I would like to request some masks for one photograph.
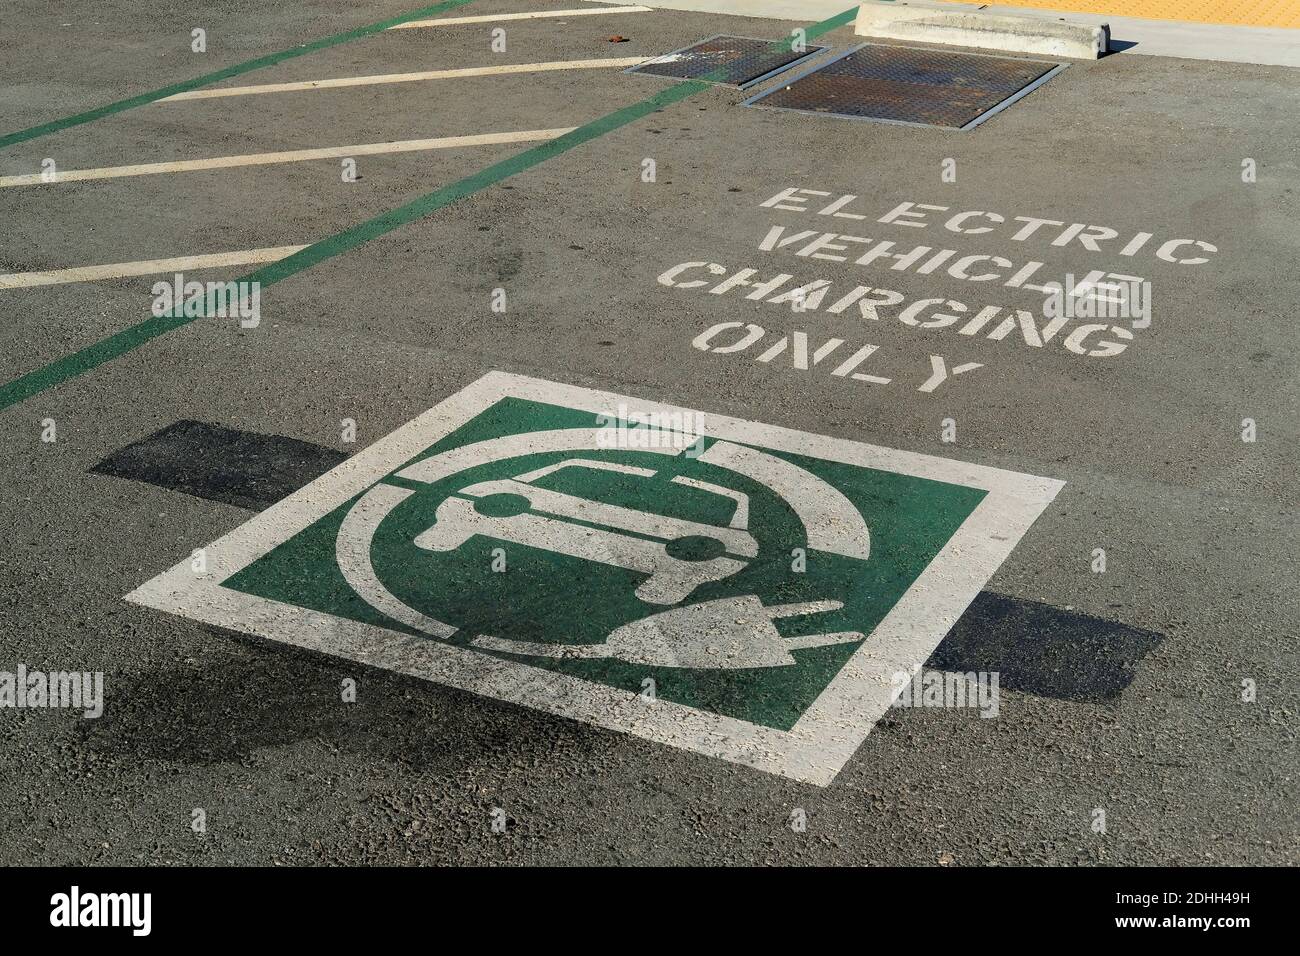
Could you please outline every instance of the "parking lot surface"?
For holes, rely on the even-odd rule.
[[[273,55],[411,13],[399,0],[278,5],[177,2],[161,13],[114,1],[73,22],[48,5],[16,0],[0,48],[0,134],[32,128],[264,56],[261,67],[0,148],[0,427],[5,508],[0,530],[0,671],[101,673],[103,714],[16,705],[0,716],[0,859],[7,863],[422,863],[1295,864],[1299,370],[1292,319],[1300,296],[1295,68],[1122,53],[1068,66],[969,130],[852,119],[741,103],[791,82],[791,71],[742,89],[627,71],[717,35],[822,46],[798,73],[862,45],[849,16],[793,20],[552,0],[476,0],[294,57]],[[183,313],[198,283],[243,280],[257,291],[224,316]],[[1123,314],[1088,313],[1110,297],[1051,295],[1079,287],[1128,289]]]

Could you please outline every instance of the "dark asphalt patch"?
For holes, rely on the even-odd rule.
[[[1027,94],[1064,67],[1050,62],[885,45],[865,44],[755,97],[742,104],[814,114],[955,129],[968,129]]]
[[[91,469],[93,473],[140,481],[214,501],[260,512],[347,459],[346,453],[296,439],[235,430],[196,421],[181,420],[110,455]]]
[[[77,723],[78,738],[96,752],[139,760],[156,760],[192,765],[250,764],[261,751],[321,740],[333,748],[431,772],[456,772],[472,766],[484,769],[574,749],[602,759],[634,744],[607,731],[386,671],[362,666],[228,630],[204,626],[200,637],[208,647],[202,658],[143,671],[110,675],[112,705],[101,719]],[[356,682],[356,702],[344,702],[341,692],[344,679]],[[519,715],[526,714],[535,734],[518,734]]]
[[[1003,596],[985,591],[976,598],[936,650],[927,664],[931,668],[955,672],[999,672],[1000,687],[1046,697],[1091,703],[1115,700],[1132,680],[1138,663],[1164,639],[1160,634],[1039,603]]]

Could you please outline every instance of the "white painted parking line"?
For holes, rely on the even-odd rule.
[[[211,254],[108,264],[47,271],[26,272],[0,275],[0,290],[111,279],[135,276],[262,263],[277,261],[304,249],[306,244],[245,250]]]
[[[570,132],[573,128],[543,129],[422,139],[276,152],[236,155],[201,159],[62,171],[49,180],[41,173],[0,177],[0,188],[6,187],[103,179],[249,166],[278,164],[312,160],[486,145],[508,144],[552,139]]]
[[[638,5],[585,9],[573,9],[550,11],[535,11],[489,15],[481,15],[412,21],[389,27],[389,30],[427,28],[461,24],[552,18],[628,13],[653,12],[652,8]]]
[[[420,81],[584,69],[626,68],[646,62],[650,57],[624,57],[617,58],[559,61],[478,67],[396,74],[370,75],[240,87],[198,89],[172,95],[157,101],[162,103],[183,100],[201,99],[332,88],[391,84]]]

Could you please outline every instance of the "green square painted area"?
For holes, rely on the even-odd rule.
[[[615,629],[663,610],[633,593],[647,576],[638,571],[477,534],[453,550],[435,552],[416,546],[415,539],[438,523],[437,510],[472,484],[512,479],[574,458],[654,472],[651,477],[589,467],[565,467],[536,480],[534,487],[683,521],[724,527],[736,510],[733,499],[671,479],[680,478],[729,491],[748,500],[748,529],[759,549],[735,574],[700,585],[684,604],[755,594],[765,606],[831,600],[844,602],[841,609],[774,621],[783,638],[849,630],[868,635],[897,603],[987,494],[979,489],[755,446],[768,454],[799,466],[845,495],[871,528],[871,556],[865,560],[807,548],[807,532],[790,504],[750,477],[684,454],[668,456],[624,447],[572,453],[549,451],[479,464],[427,485],[395,475],[412,462],[397,467],[383,483],[412,493],[384,519],[369,551],[375,573],[402,603],[458,629],[450,638],[425,637],[639,694],[651,678],[657,697],[697,709],[788,731],[862,644],[854,641],[792,651],[790,666],[719,669],[654,666],[612,658],[548,657],[500,652],[470,646],[475,638],[575,646],[601,645]],[[222,586],[251,595],[412,634],[422,633],[375,609],[355,593],[338,567],[335,549],[341,523],[361,496],[356,496],[226,580]],[[507,435],[595,427],[602,422],[592,413],[516,398],[503,398],[412,459],[427,459],[454,448]],[[794,571],[795,549],[806,550],[806,570]],[[504,552],[505,571],[491,570]]]

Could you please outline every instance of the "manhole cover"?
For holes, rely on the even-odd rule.
[[[660,56],[624,72],[647,74],[679,80],[700,80],[745,88],[791,67],[827,49],[823,46],[806,45],[802,52],[791,50],[789,40],[771,40],[722,35],[700,41],[691,46]]]
[[[1065,66],[1050,62],[887,45],[865,44],[771,90],[750,98],[743,104],[842,117],[966,130],[1036,89]]]

